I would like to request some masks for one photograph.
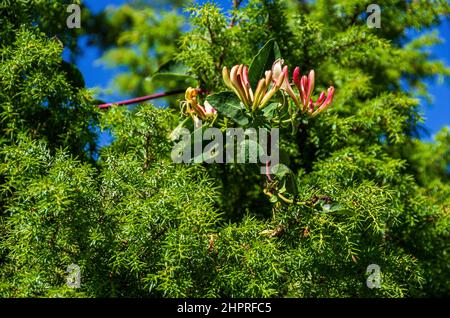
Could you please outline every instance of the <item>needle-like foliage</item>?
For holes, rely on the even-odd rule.
[[[266,0],[234,1],[236,7],[228,13],[211,3],[187,7],[189,30],[174,22],[177,14],[156,14],[157,9],[127,6],[100,18],[111,25],[110,35],[95,23],[86,28],[107,51],[104,58],[114,66],[127,66],[116,82],[124,93],[133,94],[164,87],[170,90],[194,81],[206,95],[228,90],[222,78],[222,68],[250,64],[269,39],[275,40],[285,64],[300,67],[303,74],[315,69],[317,92],[335,87],[333,104],[314,118],[302,112],[288,127],[280,125],[281,161],[291,171],[289,187],[280,187],[259,172],[259,167],[249,164],[176,164],[171,161],[171,131],[191,118],[180,118],[177,102],[160,109],[146,103],[130,109],[117,107],[100,112],[75,65],[62,61],[62,46],[75,42],[76,34],[61,27],[57,14],[65,5],[52,5],[53,1],[30,1],[30,8],[16,2],[0,8],[0,297],[417,297],[450,295],[450,131],[444,128],[431,143],[417,139],[422,124],[417,94],[427,96],[425,79],[449,76],[450,69],[423,49],[439,40],[433,34],[410,40],[406,35],[409,29],[421,30],[434,25],[450,14],[447,1],[377,1],[381,8],[381,28],[369,28],[366,23],[368,1],[296,1]],[[209,117],[222,128],[240,126],[219,109]],[[95,131],[107,128],[113,136],[113,143],[97,150]],[[369,288],[367,268],[370,264],[380,266],[380,288]],[[68,267],[73,263],[81,268],[79,289],[67,284]],[[160,68],[160,79],[147,84]],[[273,100],[287,99],[280,90]],[[444,107],[445,101],[436,101],[436,107]]]

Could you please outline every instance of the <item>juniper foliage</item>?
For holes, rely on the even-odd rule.
[[[26,6],[9,2],[9,14],[0,15],[0,103],[1,107],[0,174],[0,295],[4,297],[399,297],[449,296],[450,292],[450,173],[450,132],[444,128],[431,143],[417,140],[421,119],[414,92],[426,95],[425,79],[450,75],[450,69],[423,49],[439,40],[434,34],[410,41],[405,35],[408,28],[420,29],[435,25],[450,13],[447,1],[426,2],[378,1],[383,10],[381,29],[369,29],[365,24],[367,1],[235,1],[236,8],[227,14],[215,4],[189,6],[191,29],[181,33],[176,24],[167,29],[169,40],[149,38],[145,26],[154,9],[142,12],[131,6],[124,7],[110,19],[116,28],[112,35],[121,38],[116,48],[111,38],[103,40],[114,48],[106,54],[113,65],[131,64],[119,82],[126,93],[146,91],[141,84],[170,56],[185,67],[202,89],[215,93],[226,89],[220,75],[222,67],[249,63],[268,39],[275,39],[286,62],[303,70],[316,69],[318,88],[337,87],[332,107],[315,118],[301,116],[297,130],[283,129],[280,137],[286,165],[293,171],[296,194],[287,193],[292,202],[274,201],[263,192],[267,179],[252,165],[188,165],[171,163],[169,136],[180,120],[176,103],[164,109],[145,104],[132,109],[116,108],[100,113],[74,65],[62,61],[60,42],[53,37],[62,31],[52,22],[62,9],[51,2],[32,0],[29,5],[46,9],[34,17]],[[99,160],[93,160],[96,128],[110,129],[114,137],[112,144],[99,150]],[[381,289],[366,287],[367,265],[378,264],[381,269]],[[81,289],[68,288],[66,266],[76,263],[81,269]],[[76,35],[67,33],[60,40],[69,45]],[[171,88],[176,81],[163,82],[151,86]],[[146,50],[130,50],[135,43]],[[150,48],[156,45],[159,51],[153,56]],[[133,22],[122,28],[123,19]]]

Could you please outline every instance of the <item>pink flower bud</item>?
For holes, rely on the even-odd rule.
[[[278,59],[273,63],[272,68],[272,73],[274,81],[276,81],[280,75],[283,71],[283,67],[284,61],[283,59]]]
[[[213,115],[217,113],[216,109],[212,107],[212,105],[207,101],[205,101],[204,106],[204,111],[206,115]]]
[[[325,96],[325,92],[321,92],[321,93],[315,104],[315,106],[317,106],[321,104],[323,104],[321,103],[325,100],[326,94]]]
[[[294,70],[293,75],[293,79],[295,84],[299,90],[299,92],[301,88],[300,69],[301,68],[297,67]]]
[[[331,104],[335,90],[333,86],[332,86],[328,89],[327,93],[327,97],[326,99],[313,114],[313,116],[315,116],[323,111]]]
[[[248,77],[248,67],[246,66],[244,66],[242,72],[243,82],[245,86],[249,86],[250,85]]]
[[[332,101],[334,93],[334,89],[335,90],[333,86],[332,86],[328,89],[327,93],[327,97],[323,104],[319,107],[323,108],[326,108]]]
[[[311,70],[308,76],[307,95],[307,101],[310,98],[312,93],[314,89],[315,79],[315,74],[314,70]]]
[[[243,103],[247,106],[249,106],[250,102],[249,103],[249,98],[247,95],[247,91],[243,85],[242,80],[242,75],[243,65],[235,65],[231,70],[231,72],[230,77],[233,89]]]
[[[272,79],[272,71],[266,71],[265,74],[265,85],[268,86],[269,86],[270,83]]]
[[[306,107],[307,103],[308,103],[307,94],[307,90],[308,80],[306,76],[302,76],[301,81],[301,87],[300,92],[303,105]]]
[[[314,104],[312,98],[310,98],[309,103],[309,107],[311,114],[314,110]]]
[[[243,73],[244,65],[240,64],[242,65],[239,65],[237,72],[237,77],[241,85],[243,86],[244,82],[243,84]]]
[[[275,84],[276,87],[279,88],[281,87],[285,80],[288,75],[288,67],[286,66],[285,65],[281,73],[278,77]]]
[[[236,65],[232,67],[230,74],[230,79],[233,86],[239,85],[238,81],[237,74],[239,67],[240,66]]]

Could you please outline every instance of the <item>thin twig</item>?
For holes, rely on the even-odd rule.
[[[146,96],[130,99],[112,103],[108,103],[99,105],[97,106],[101,109],[108,108],[115,105],[120,106],[134,104],[150,100],[155,99],[181,94],[185,92],[184,88],[183,90],[179,90],[168,92],[158,93]]]
[[[243,1],[244,0],[233,0],[233,2],[234,10],[238,10],[239,8],[239,7]],[[234,12],[232,19],[230,23],[229,28],[233,27],[235,25],[237,18],[237,16]]]

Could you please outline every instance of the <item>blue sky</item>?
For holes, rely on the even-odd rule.
[[[421,109],[425,119],[425,127],[430,131],[430,136],[421,136],[425,140],[429,140],[438,131],[445,126],[450,126],[450,83],[437,83],[437,81],[428,81],[429,91],[433,98],[433,102],[429,105],[422,101]],[[98,63],[100,56],[100,51],[95,48],[87,47],[84,39],[80,39],[81,46],[85,48],[83,56],[78,59],[77,64],[85,78],[86,84],[89,88],[99,87],[106,88],[109,82],[120,70],[114,69],[106,68]],[[444,61],[446,65],[450,65],[450,21],[447,20],[438,28],[440,36],[444,41],[444,43],[431,47],[430,51],[435,59],[439,59]],[[84,0],[84,2],[89,8],[95,12],[99,12],[109,6],[118,6],[130,1],[120,0]],[[124,96],[110,94],[99,96],[107,102],[117,101],[124,98]],[[227,9],[231,7],[232,0],[216,0],[215,2]],[[108,136],[103,136],[100,141],[101,145],[108,142],[104,139]],[[200,2],[206,2],[206,0],[201,0]]]

